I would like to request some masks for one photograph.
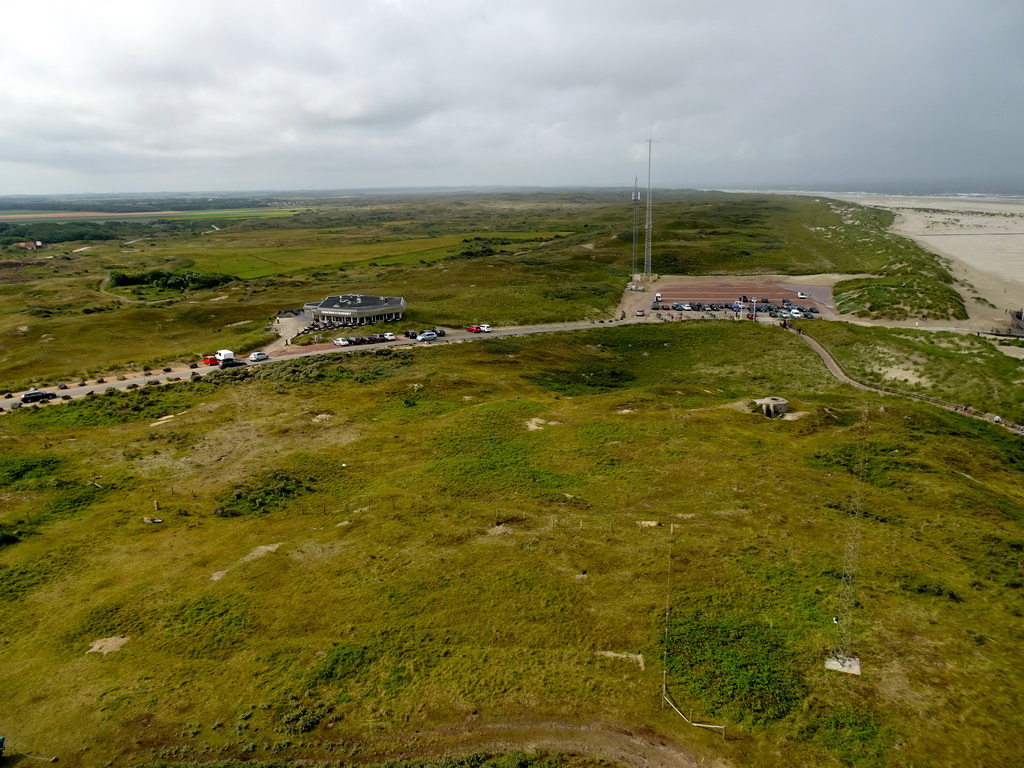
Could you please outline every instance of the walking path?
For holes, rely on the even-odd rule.
[[[973,418],[998,424],[1014,432],[1024,434],[1024,425],[1007,422],[997,415],[975,411],[955,403],[915,393],[900,390],[882,385],[873,385],[859,380],[850,375],[824,344],[809,334],[791,328],[790,331],[797,334],[822,360],[831,374],[837,379],[859,389],[885,395],[897,396],[926,402],[949,410],[953,410]]]

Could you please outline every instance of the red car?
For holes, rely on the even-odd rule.
[[[481,326],[476,324],[472,324],[465,327],[468,332],[478,333],[482,332]]]

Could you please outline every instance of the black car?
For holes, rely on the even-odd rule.
[[[22,403],[27,403],[46,402],[57,397],[56,393],[37,390],[32,390],[22,395],[21,400]]]
[[[223,361],[222,361],[218,367],[221,369],[226,369],[236,367],[242,367],[248,364],[244,361],[236,359],[228,359]]]
[[[435,334],[439,337],[442,337],[446,335],[446,331],[444,329],[440,328],[434,328],[433,330]]]
[[[416,339],[418,334],[416,331],[408,330],[403,333],[404,337],[412,339]]]

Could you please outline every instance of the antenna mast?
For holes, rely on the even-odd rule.
[[[651,244],[652,230],[652,204],[651,181],[651,158],[652,154],[653,138],[649,138],[647,142],[649,146],[648,171],[648,180],[646,206],[645,237],[644,260],[644,279],[648,284],[651,280],[652,264]]]
[[[638,177],[634,177],[634,189],[632,197],[633,207],[633,226],[632,249],[631,283],[635,283],[637,272],[637,247],[638,225],[638,206],[640,199],[640,194],[638,186]]]

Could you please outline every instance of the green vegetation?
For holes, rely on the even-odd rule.
[[[579,332],[478,340],[426,349],[346,352],[221,371],[196,380],[6,413],[0,420],[0,641],[7,735],[68,765],[264,765],[353,761],[396,768],[597,766],[586,758],[512,752],[381,763],[389,756],[472,750],[473,738],[501,730],[503,743],[534,743],[515,729],[584,723],[598,733],[652,733],[681,743],[696,756],[744,765],[904,766],[1019,763],[1019,650],[1024,554],[1024,455],[1017,434],[928,404],[856,391],[835,381],[799,337],[755,323],[696,322],[601,327]],[[90,237],[35,253],[6,249],[0,289],[1,380],[9,387],[154,366],[226,347],[241,353],[265,342],[274,312],[336,291],[404,295],[411,325],[514,324],[608,318],[628,278],[631,211],[607,194],[276,200],[180,202],[186,218],[94,226]],[[872,275],[839,285],[836,296],[847,310],[882,316],[955,316],[962,308],[941,261],[886,233],[886,214],[828,201],[755,195],[667,193],[658,198],[655,271],[690,274],[839,272]],[[1019,364],[979,337],[818,323],[808,326],[856,376],[1024,420]],[[851,679],[822,669],[834,635],[846,527],[856,514],[863,534],[853,638],[866,674]],[[727,727],[728,740],[689,727],[658,699],[663,675],[680,710]],[[797,418],[768,420],[750,410],[751,398],[787,397]],[[88,652],[93,642],[120,638],[124,645],[106,655]]]
[[[76,404],[18,411],[0,418],[0,439],[18,447],[0,462],[0,531],[0,608],[5,618],[0,686],[9,700],[7,731],[72,765],[192,764],[221,760],[383,760],[399,740],[410,755],[445,747],[451,727],[515,727],[515,721],[587,723],[598,729],[653,729],[701,755],[755,765],[913,766],[1018,763],[1016,698],[1023,682],[1018,660],[1024,503],[1019,491],[1024,463],[1016,438],[1004,430],[920,403],[863,394],[836,383],[799,338],[770,326],[696,321],[505,338],[405,352],[346,353],[220,372],[202,381],[100,396]],[[845,527],[855,508],[864,509],[854,641],[866,674],[853,679],[823,670],[841,578]],[[728,740],[689,727],[658,700],[666,651],[669,690],[684,712],[728,727]],[[744,405],[767,394],[787,397],[800,418],[767,420]],[[93,641],[129,637],[114,654],[86,653]],[[644,671],[630,658],[608,658],[603,652],[644,655]],[[858,425],[865,406],[870,410],[866,443]],[[522,761],[506,756],[455,760]],[[155,510],[164,523],[143,523]]]
[[[180,272],[172,272],[164,270],[152,270],[135,274],[128,274],[121,272],[111,272],[107,281],[110,287],[137,285],[148,285],[172,291],[183,292],[214,288],[234,280],[231,276],[217,273],[202,273],[191,270],[187,270]]]
[[[782,719],[807,696],[808,690],[800,670],[812,659],[798,660],[788,647],[784,633],[770,626],[738,617],[710,617],[698,609],[685,616],[675,615],[668,626],[665,641],[672,679],[699,700],[710,714],[727,717],[738,722],[746,720],[760,724]]]

